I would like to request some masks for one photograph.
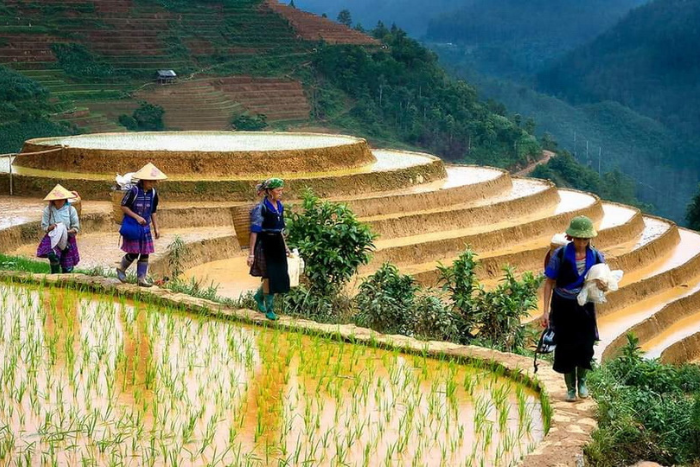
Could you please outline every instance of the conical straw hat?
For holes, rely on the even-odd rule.
[[[140,180],[164,180],[168,177],[159,169],[154,165],[152,163],[148,163],[133,175],[133,178]]]
[[[44,199],[45,201],[64,200],[76,198],[76,195],[59,184],[57,184],[49,193]]]

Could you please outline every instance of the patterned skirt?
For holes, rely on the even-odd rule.
[[[122,243],[121,247],[122,251],[132,254],[139,254],[148,255],[155,252],[154,244],[150,228],[145,228],[143,234],[139,240],[127,240],[122,237]]]
[[[57,246],[52,249],[51,246],[51,239],[47,233],[43,238],[38,246],[36,256],[42,258],[46,258],[53,252],[58,257],[61,267],[65,269],[70,269],[77,265],[80,261],[80,257],[75,235],[69,235],[66,248],[62,250]]]
[[[285,243],[281,233],[273,232],[263,232],[258,233],[254,251],[254,261],[250,271],[250,275],[265,279],[269,279],[269,287],[270,293],[287,293],[290,289]]]

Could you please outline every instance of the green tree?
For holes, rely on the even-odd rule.
[[[344,26],[350,27],[352,26],[352,22],[350,10],[344,9],[339,12],[339,13],[337,17],[337,21],[341,24],[346,25]]]
[[[160,131],[164,129],[164,121],[163,123],[164,109],[160,106],[145,102],[141,102],[140,106],[133,112],[132,116],[125,115],[119,116],[119,122],[128,129],[136,131]]]

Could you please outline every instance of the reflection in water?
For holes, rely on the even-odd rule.
[[[172,310],[69,291],[0,285],[0,355],[4,364],[0,376],[0,419],[6,427],[0,439],[0,463],[117,465],[511,465],[542,438],[543,425],[537,395],[522,386],[486,371],[447,362],[383,351],[279,330],[253,329],[210,318],[184,316]]]

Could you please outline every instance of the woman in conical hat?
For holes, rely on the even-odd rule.
[[[139,233],[139,236],[128,238],[124,237],[121,249],[126,253],[117,269],[117,274],[120,281],[126,282],[126,271],[137,259],[137,277],[139,286],[148,287],[152,285],[147,277],[149,262],[149,255],[154,252],[153,235],[157,240],[160,236],[157,218],[157,209],[159,201],[156,186],[160,180],[164,180],[168,177],[150,162],[132,176],[139,182],[124,195],[121,205],[125,216],[123,223],[133,223]]]
[[[45,234],[37,249],[37,257],[48,258],[50,263],[51,273],[70,273],[80,260],[76,237],[80,229],[79,217],[75,208],[67,202],[77,197],[75,193],[68,190],[58,183],[44,199],[48,204],[43,211],[41,226]]]
[[[544,290],[544,310],[542,318],[543,325],[554,329],[556,347],[554,351],[554,371],[563,374],[567,388],[567,401],[576,401],[577,397],[584,398],[588,397],[588,390],[586,384],[586,374],[592,368],[591,364],[594,354],[594,344],[598,339],[597,325],[594,304],[589,302],[582,306],[578,304],[577,297],[582,288],[587,272],[596,264],[605,262],[604,255],[591,246],[591,239],[598,235],[591,219],[585,216],[577,216],[572,219],[566,233],[566,237],[570,242],[554,251],[545,269],[546,280]],[[601,290],[607,290],[606,285],[599,281],[598,286]]]

